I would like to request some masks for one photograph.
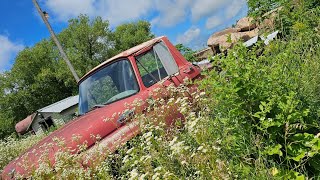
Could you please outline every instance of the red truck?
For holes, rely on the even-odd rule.
[[[2,179],[14,179],[18,174],[28,178],[31,169],[37,168],[39,158],[45,144],[54,144],[54,138],[59,138],[64,139],[69,149],[77,149],[77,144],[86,142],[89,150],[97,143],[91,136],[101,136],[101,143],[104,143],[110,151],[114,151],[116,147],[115,140],[119,142],[125,142],[136,136],[139,132],[139,125],[133,120],[127,121],[134,111],[124,111],[127,109],[126,104],[132,103],[137,99],[144,101],[150,98],[150,93],[156,88],[163,88],[167,85],[172,84],[176,86],[180,85],[186,77],[193,80],[200,77],[200,68],[185,60],[181,53],[172,45],[166,37],[159,37],[146,42],[121,53],[97,66],[80,79],[79,84],[79,112],[80,116],[67,124],[63,127],[52,133],[37,144],[29,149],[22,155],[11,162],[4,168],[2,175]],[[53,145],[48,152],[50,161],[54,164],[54,155],[59,149],[58,145]],[[32,162],[28,168],[21,167],[21,163],[27,156],[27,161]],[[72,140],[74,135],[79,135],[80,139],[76,142]],[[110,118],[111,120],[105,121]]]

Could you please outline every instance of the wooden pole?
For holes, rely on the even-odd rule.
[[[57,46],[59,50],[60,54],[67,64],[77,83],[78,83],[80,79],[79,78],[71,63],[63,49],[52,28],[44,14],[39,5],[37,1],[36,0],[32,0],[37,10],[41,17],[48,29],[51,35],[53,40]]]

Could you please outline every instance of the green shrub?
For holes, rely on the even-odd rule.
[[[319,140],[320,79],[319,71],[320,67],[320,40],[319,25],[313,22],[319,22],[320,12],[318,7],[311,9],[301,6],[294,8],[301,9],[296,12],[287,11],[281,12],[280,18],[292,22],[285,25],[288,31],[284,32],[285,37],[272,42],[269,46],[264,46],[261,42],[250,50],[240,45],[229,51],[227,56],[222,55],[214,59],[214,63],[223,70],[219,73],[214,71],[208,72],[207,78],[200,83],[202,89],[206,91],[211,101],[209,104],[212,110],[212,118],[222,130],[216,128],[212,131],[213,137],[221,139],[224,146],[221,156],[228,159],[232,159],[233,171],[245,178],[252,176],[259,177],[258,171],[268,168],[270,173],[282,178],[319,177],[320,169]]]

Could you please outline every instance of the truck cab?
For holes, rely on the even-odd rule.
[[[55,153],[59,150],[59,146],[55,144],[54,138],[63,139],[68,148],[73,150],[77,153],[78,144],[86,143],[89,151],[95,146],[96,140],[91,137],[96,136],[101,137],[101,142],[112,152],[118,147],[119,143],[123,143],[131,139],[140,133],[138,124],[133,120],[127,121],[130,116],[135,112],[127,110],[127,104],[131,104],[136,100],[146,101],[150,97],[150,92],[157,88],[164,88],[169,85],[179,86],[183,82],[185,78],[192,79],[200,77],[200,68],[185,60],[181,53],[172,45],[166,37],[158,37],[123,52],[99,65],[83,76],[79,82],[79,114],[80,116],[54,132],[29,149],[23,154],[8,164],[4,169],[2,175],[2,179],[14,179],[18,174],[24,177],[29,177],[32,170],[38,167],[38,160],[42,153],[47,150],[49,160],[54,164],[55,158]],[[27,167],[20,165],[26,160],[31,163]],[[49,143],[52,147],[48,150],[43,147]],[[74,141],[74,136],[79,136],[77,142]]]

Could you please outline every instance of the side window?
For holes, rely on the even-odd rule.
[[[142,79],[143,82],[146,87],[149,87],[158,82],[164,78],[168,76],[168,75],[159,57],[155,51],[156,50],[152,49],[144,54],[143,54],[136,57],[136,61],[138,66],[139,71],[141,75]]]
[[[160,42],[157,44],[155,44],[153,48],[156,53],[158,56],[164,67],[166,71],[169,76],[173,75],[179,72],[179,69],[177,64],[175,60],[170,52],[168,48],[165,44],[164,42]]]

